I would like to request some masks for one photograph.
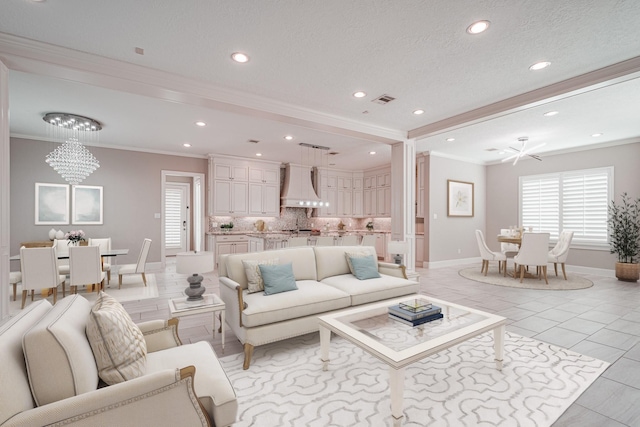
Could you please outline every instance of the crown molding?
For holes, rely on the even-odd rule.
[[[166,101],[192,105],[281,122],[325,132],[371,141],[389,144],[395,143],[406,138],[406,131],[377,126],[314,110],[302,108],[251,94],[232,90],[204,82],[134,64],[10,35],[5,33],[0,33],[0,59],[12,70],[38,75],[42,75],[61,79],[149,97]]]
[[[409,131],[408,138],[420,139],[468,126],[552,102],[640,77],[640,56],[627,60],[531,91],[438,121]]]

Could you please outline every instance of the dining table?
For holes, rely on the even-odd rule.
[[[125,255],[129,254],[129,249],[113,249],[101,252],[100,255],[102,257],[113,257]],[[57,254],[57,259],[68,259],[69,255],[67,251],[67,253],[63,253]],[[20,254],[10,256],[9,261],[20,261]]]

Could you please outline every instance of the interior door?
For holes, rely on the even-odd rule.
[[[165,237],[165,256],[174,256],[179,252],[183,252],[187,251],[189,247],[190,225],[189,204],[190,184],[186,183],[167,183],[165,187],[165,211],[164,215]]]

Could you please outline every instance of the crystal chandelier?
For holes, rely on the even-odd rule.
[[[87,117],[65,113],[47,113],[42,119],[51,125],[47,127],[50,140],[63,142],[56,149],[47,155],[46,162],[68,182],[72,185],[77,185],[99,167],[99,162],[87,149],[82,142],[97,142],[98,132],[102,127],[98,121]]]

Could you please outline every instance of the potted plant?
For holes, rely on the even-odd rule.
[[[640,197],[634,200],[629,197],[627,193],[622,193],[622,203],[618,205],[614,199],[609,207],[609,217],[608,219],[610,243],[611,247],[610,252],[617,254],[618,258],[616,265],[616,276],[619,280],[626,281],[637,281],[640,277],[640,271],[638,261],[638,255],[640,251]]]

